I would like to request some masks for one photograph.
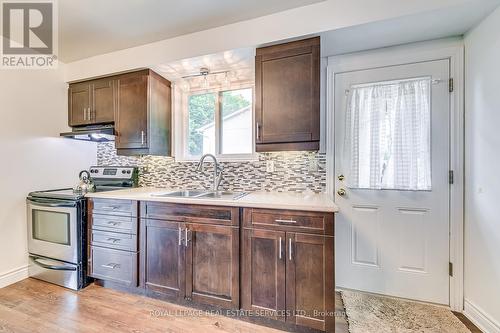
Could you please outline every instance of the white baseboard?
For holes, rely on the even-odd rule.
[[[487,333],[500,333],[500,324],[493,319],[488,315],[480,308],[471,302],[466,299],[464,302],[464,315],[479,328],[482,332]]]
[[[10,271],[0,274],[0,288],[2,288],[27,278],[29,277],[28,270],[28,265],[26,265]]]

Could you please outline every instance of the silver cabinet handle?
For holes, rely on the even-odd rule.
[[[180,226],[178,229],[178,236],[179,240],[178,241],[178,245],[181,246],[182,244],[182,229]]]
[[[108,238],[107,241],[109,241],[113,243],[118,243],[122,240],[115,238]]]
[[[83,108],[83,117],[86,122],[87,119],[87,115],[86,108]]]
[[[115,210],[120,208],[116,206],[104,206],[99,209],[106,210]]]
[[[186,227],[185,232],[185,247],[189,246],[188,245],[188,230]]]
[[[90,122],[92,120],[92,116],[91,109],[89,106],[88,111],[88,118]]]
[[[276,219],[275,222],[280,223],[286,223],[293,224],[298,222],[294,220],[289,219],[291,220]]]
[[[107,224],[109,225],[116,226],[122,224],[119,222],[108,221]]]
[[[283,238],[279,237],[279,252],[278,256],[279,254],[279,259],[282,259],[282,239]]]
[[[256,124],[256,137],[257,141],[260,141],[260,124],[258,121]]]
[[[293,239],[289,238],[289,259],[291,262],[292,258],[292,240]]]
[[[101,267],[112,269],[115,269],[120,267],[120,264],[112,263],[108,263],[110,264],[101,265]]]
[[[141,131],[141,145],[144,145],[145,143],[145,135],[144,131]]]

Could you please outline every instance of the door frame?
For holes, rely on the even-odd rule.
[[[449,38],[438,40],[409,44],[328,57],[326,93],[327,99],[327,110],[326,121],[327,125],[326,138],[327,172],[327,193],[335,201],[334,189],[335,166],[334,161],[335,154],[334,139],[334,113],[335,109],[334,94],[335,75],[347,72],[438,60],[448,59],[450,63],[450,76],[454,82],[454,91],[450,93],[450,153],[449,160],[450,168],[454,173],[454,183],[450,187],[450,262],[453,266],[453,274],[449,281],[450,308],[455,311],[463,312],[464,296],[464,167],[464,44],[462,38]]]

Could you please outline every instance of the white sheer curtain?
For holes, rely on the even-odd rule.
[[[411,190],[431,190],[431,179],[430,110],[431,78],[416,78],[400,81],[390,81],[352,86],[349,91],[346,116],[344,153],[348,162],[348,175],[346,179],[350,188]]]

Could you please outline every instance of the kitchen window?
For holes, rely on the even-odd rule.
[[[187,95],[187,116],[184,137],[184,155],[186,160],[195,160],[208,153],[213,154],[222,159],[254,159],[253,116],[253,87],[241,87],[237,89],[196,92]]]

